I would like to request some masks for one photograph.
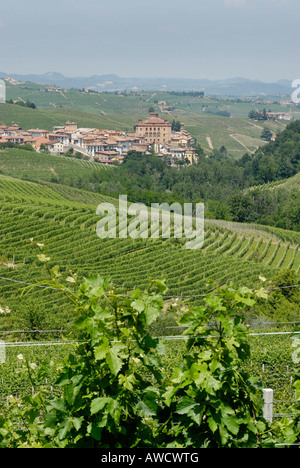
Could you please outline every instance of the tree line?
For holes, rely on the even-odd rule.
[[[129,200],[148,204],[164,201],[170,203],[205,202],[208,217],[243,222],[251,222],[279,227],[285,229],[300,231],[300,195],[299,190],[293,190],[283,187],[272,190],[265,190],[263,184],[289,178],[297,174],[300,167],[300,120],[292,123],[276,139],[265,146],[258,149],[255,154],[245,154],[240,160],[236,161],[228,155],[225,147],[215,150],[211,156],[207,158],[201,147],[197,146],[199,161],[197,165],[180,167],[167,167],[163,159],[152,154],[146,155],[133,151],[128,152],[123,164],[116,170],[94,175],[93,180],[88,182],[97,190],[111,196],[117,196],[121,193],[127,194]]]

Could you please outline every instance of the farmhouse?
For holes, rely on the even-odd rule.
[[[290,121],[294,120],[293,116],[289,114],[283,113],[279,113],[267,112],[266,115],[268,120],[281,120]]]

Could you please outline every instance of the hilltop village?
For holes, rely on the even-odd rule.
[[[182,123],[179,131],[173,131],[171,123],[167,120],[161,119],[157,113],[150,113],[150,118],[146,120],[140,120],[134,128],[135,132],[131,133],[112,130],[91,128],[79,128],[76,122],[68,122],[63,126],[55,126],[51,132],[41,129],[32,129],[25,131],[16,124],[9,126],[0,126],[0,144],[10,143],[22,145],[30,143],[37,152],[48,151],[52,154],[62,155],[68,152],[76,153],[85,159],[109,165],[122,163],[128,151],[133,150],[145,154],[152,152],[164,159],[169,166],[197,164],[198,158],[193,137],[187,132]]]

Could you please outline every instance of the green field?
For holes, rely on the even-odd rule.
[[[122,300],[136,288],[147,289],[150,279],[165,279],[168,288],[163,299],[163,309],[158,319],[151,327],[150,332],[165,344],[162,366],[169,377],[187,351],[177,320],[190,306],[196,306],[201,313],[204,295],[218,287],[272,288],[269,300],[258,299],[258,303],[236,313],[243,313],[252,333],[248,339],[252,354],[238,368],[258,378],[264,388],[274,388],[274,413],[294,412],[295,390],[292,385],[295,363],[292,358],[291,336],[299,319],[299,296],[290,302],[287,298],[295,290],[273,291],[276,275],[290,274],[289,270],[295,270],[294,280],[300,283],[300,233],[267,226],[210,219],[205,220],[204,246],[197,250],[186,250],[186,239],[140,238],[99,239],[96,229],[100,217],[96,213],[99,203],[112,203],[118,211],[118,200],[101,193],[112,171],[119,171],[123,168],[109,167],[89,161],[16,148],[0,150],[0,369],[0,407],[6,418],[11,404],[18,406],[15,397],[35,396],[37,391],[44,392],[47,401],[53,396],[60,396],[63,388],[56,384],[61,363],[70,351],[75,351],[79,332],[74,330],[75,315],[74,304],[49,279],[49,270],[54,271],[62,287],[73,285],[75,290],[84,278],[96,274],[110,278]],[[132,131],[137,119],[146,117],[150,106],[161,112],[158,100],[174,106],[174,111],[162,115],[171,120],[181,120],[207,153],[226,145],[228,155],[238,159],[246,152],[251,153],[264,143],[260,138],[263,127],[279,133],[286,125],[274,122],[253,122],[246,117],[253,104],[204,97],[178,96],[165,93],[142,93],[138,96],[91,93],[72,90],[49,94],[42,85],[26,84],[18,87],[8,86],[8,98],[30,99],[39,107],[35,110],[11,104],[0,104],[0,124],[18,123],[24,129],[39,127],[49,130],[55,125],[64,125],[67,120],[77,121],[79,127],[93,127]],[[299,174],[290,179],[259,186],[260,191],[286,189],[289,193],[299,189]],[[17,416],[14,425],[23,431],[23,422]],[[223,111],[230,112],[231,118],[216,114]],[[25,358],[31,374],[24,372]],[[105,193],[119,193],[116,189]],[[100,306],[100,301],[92,305]]]
[[[300,189],[300,173],[299,173],[289,179],[272,182],[253,188],[253,189],[266,190],[270,190],[275,191],[282,188],[292,191],[294,190],[299,191]]]
[[[282,131],[286,125],[281,122],[254,122],[248,119],[248,115],[251,110],[263,111],[264,105],[221,98],[206,97],[181,96],[160,92],[141,92],[137,94],[89,93],[79,90],[70,89],[59,92],[46,92],[46,86],[29,83],[19,85],[7,85],[7,99],[15,100],[20,99],[25,101],[28,99],[36,104],[37,110],[25,108],[11,104],[0,106],[0,124],[18,123],[23,129],[40,128],[51,130],[54,125],[64,125],[67,120],[77,121],[80,127],[91,127],[113,129],[132,132],[139,119],[145,119],[151,106],[163,117],[170,121],[179,120],[185,124],[186,128],[203,148],[208,153],[224,145],[227,149],[229,155],[237,159],[247,152],[252,153],[260,146],[265,144],[261,137],[262,131],[265,127],[275,133]],[[270,107],[273,112],[286,112],[291,113],[298,119],[300,115],[298,108],[292,109],[275,104]],[[230,118],[221,116],[220,112],[226,112],[230,113]],[[173,110],[164,110],[164,104]]]
[[[114,115],[104,116],[86,113],[75,109],[63,108],[44,110],[32,109],[9,104],[1,104],[0,109],[0,125],[11,125],[12,123],[16,123],[25,130],[36,128],[41,128],[50,131],[52,130],[54,126],[63,126],[69,120],[76,121],[79,127],[90,128],[103,128],[121,130],[125,131],[127,130],[132,132],[134,126],[138,120],[138,116],[134,117],[125,115]]]
[[[0,179],[0,207],[1,215],[0,238],[0,253],[2,260],[0,264],[0,276],[7,279],[0,279],[0,290],[1,300],[12,309],[17,317],[22,285],[13,281],[35,283],[48,277],[37,257],[37,252],[29,242],[31,238],[48,246],[47,253],[51,259],[51,265],[58,265],[66,272],[70,270],[78,272],[80,278],[93,273],[111,277],[121,293],[125,293],[135,287],[145,288],[150,278],[166,277],[169,295],[201,295],[209,290],[208,280],[213,280],[218,283],[232,283],[238,286],[246,285],[251,287],[257,285],[260,275],[269,278],[282,268],[292,268],[299,272],[300,268],[300,237],[299,233],[259,226],[212,221],[206,220],[205,244],[201,250],[185,250],[185,239],[110,239],[98,239],[95,230],[99,218],[96,214],[96,208],[99,203],[113,200],[102,195],[48,182],[41,184],[16,179],[2,175]],[[33,287],[28,294],[35,300],[43,299],[46,310],[57,309],[63,302],[63,298],[55,292]],[[66,312],[66,322],[71,319]],[[72,160],[67,162],[72,168]],[[56,172],[60,167],[53,166]]]
[[[54,181],[69,185],[75,184],[78,179],[86,177],[91,177],[93,173],[100,173],[111,169],[104,165],[98,163],[61,156],[50,155],[21,149],[17,150],[13,149],[0,150],[0,170],[3,174],[17,178],[27,179],[38,182]]]
[[[269,128],[276,132],[284,129],[284,125],[276,122],[269,122],[264,124],[258,123],[253,124],[249,119],[243,118],[229,118],[210,115],[188,114],[185,112],[178,112],[174,117],[168,115],[164,116],[171,121],[176,118],[185,123],[186,128],[203,148],[206,152],[211,152],[211,148],[206,138],[211,138],[213,148],[218,149],[223,145],[226,147],[229,154],[236,158],[240,157],[247,152],[253,152],[260,146],[264,144],[263,140],[260,138],[263,128]],[[33,128],[42,128],[49,131],[53,129],[53,126],[62,126],[69,120],[78,122],[78,127],[116,129],[116,130],[133,132],[139,118],[146,118],[147,114],[138,114],[134,115],[126,114],[110,114],[105,116],[92,114],[69,108],[62,108],[43,110],[35,110],[8,104],[2,104],[0,107],[0,124],[9,125],[16,123],[25,130]]]

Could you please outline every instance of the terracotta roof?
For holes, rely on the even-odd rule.
[[[111,138],[110,139],[106,139],[105,142],[106,144],[111,145],[116,145],[117,143],[117,141]]]
[[[27,131],[30,132],[37,132],[50,133],[46,130],[40,129],[31,129]]]
[[[116,156],[119,154],[115,151],[96,151],[96,154],[99,155],[115,156]]]
[[[24,136],[24,142],[34,142],[38,139],[36,137],[28,136]]]
[[[42,143],[43,144],[51,144],[54,142],[44,137],[43,137],[36,139],[35,145],[36,147],[40,147]]]
[[[151,118],[151,119],[144,121],[143,122],[138,124],[137,126],[152,125],[163,125],[170,126],[171,128],[171,124],[167,121],[159,118]]]
[[[49,137],[52,136],[50,137],[55,137],[57,138],[62,137],[67,138],[70,136],[64,133],[55,132],[53,133],[49,133]]]

